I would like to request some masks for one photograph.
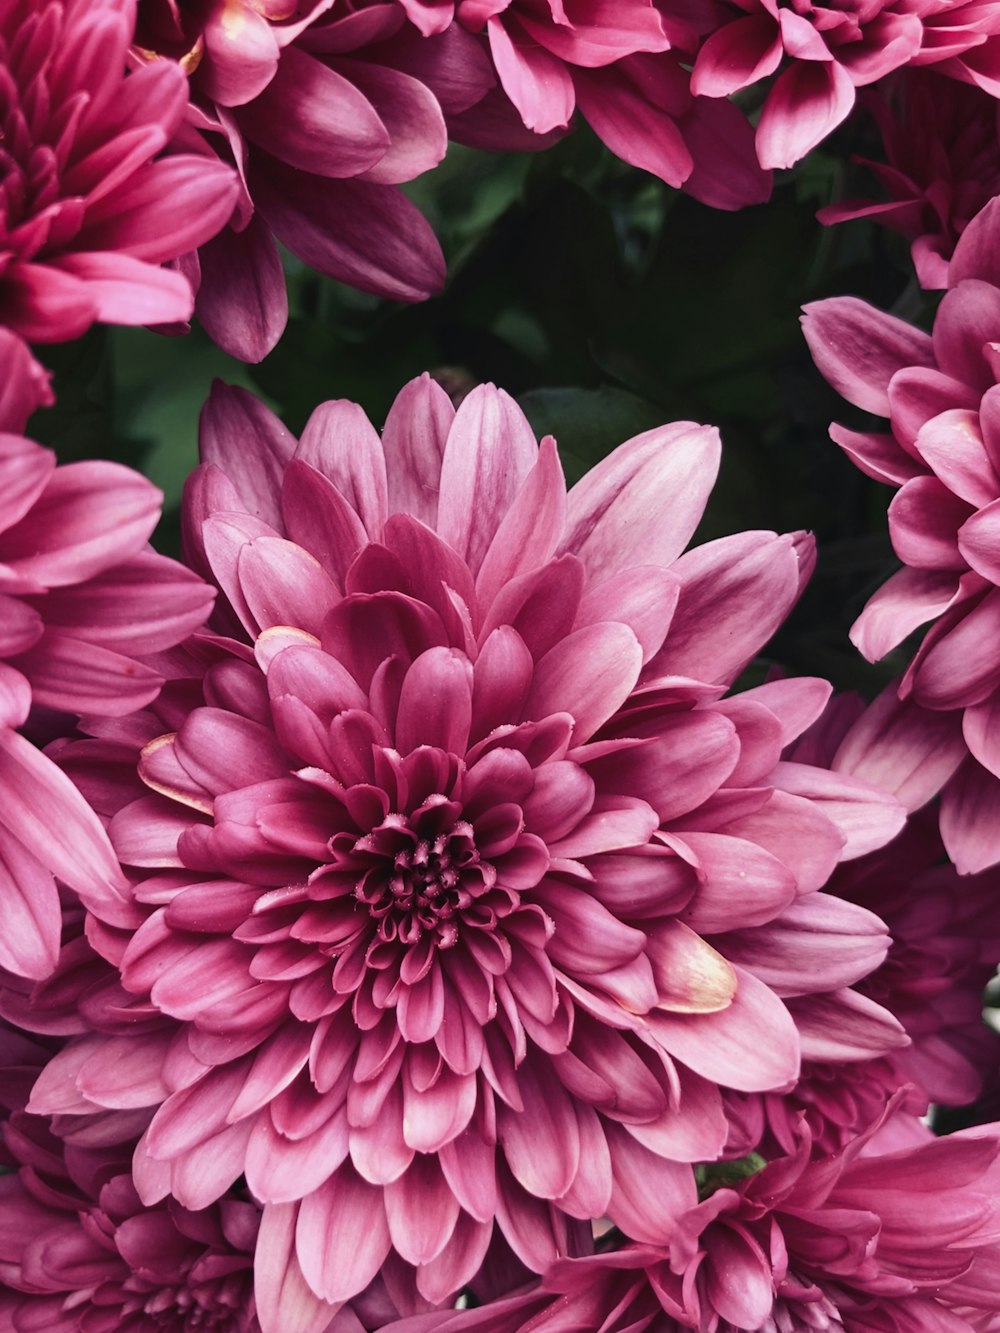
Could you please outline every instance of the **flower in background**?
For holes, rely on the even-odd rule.
[[[844,1150],[816,1161],[807,1131],[801,1127],[795,1152],[766,1164],[761,1157],[705,1169],[701,1200],[654,1244],[632,1245],[551,1266],[537,1286],[469,1310],[442,1310],[386,1324],[384,1333],[525,1333],[537,1329],[561,1333],[593,1328],[612,1333],[654,1328],[663,1333],[764,1333],[771,1330],[841,1330],[845,1333],[948,1329],[950,1333],[979,1333],[994,1310],[1000,1255],[997,1239],[998,1126],[987,1126],[895,1152],[873,1155],[870,1139],[879,1122],[855,1136]]]
[[[911,254],[919,282],[925,289],[943,289],[948,287],[948,265],[957,240],[975,215],[1000,191],[1000,108],[995,98],[978,87],[963,85],[929,70],[908,69],[879,84],[861,102],[874,118],[881,133],[886,162],[855,159],[875,176],[887,199],[880,201],[862,198],[843,199],[819,210],[818,217],[825,225],[864,217],[895,230],[911,241]]]
[[[857,89],[874,83],[903,66],[933,64],[950,77],[978,84],[995,96],[1000,94],[1000,15],[985,13],[976,0],[961,0],[943,5],[911,0],[879,0],[863,5],[847,0],[816,6],[804,0],[779,5],[768,0],[734,0],[698,52],[692,74],[692,92],[721,99],[777,74],[767,91],[756,134],[757,154],[762,165],[769,168],[791,167],[846,119],[855,104]]]
[[[146,542],[160,514],[161,494],[132,470],[110,462],[81,462],[58,467],[53,453],[18,434],[30,410],[48,391],[44,376],[16,335],[0,328],[0,381],[5,385],[0,440],[0,876],[4,926],[0,936],[0,966],[29,977],[42,977],[56,965],[61,917],[55,874],[91,903],[100,900],[113,915],[120,910],[125,881],[97,816],[62,772],[20,733],[33,705],[74,714],[120,715],[151,701],[164,678],[139,658],[177,643],[206,619],[213,591],[189,571],[148,549]]]
[[[12,0],[0,11],[0,77],[3,83],[0,251],[0,323],[29,341],[52,342],[79,337],[95,320],[136,325],[183,320],[191,314],[193,299],[189,283],[179,272],[162,266],[216,235],[233,211],[237,187],[233,170],[202,154],[169,152],[188,103],[182,72],[166,65],[125,76],[135,6],[127,0],[60,0],[40,6],[31,0]]]
[[[137,1197],[128,1162],[143,1120],[129,1113],[94,1118],[77,1127],[70,1142],[57,1136],[49,1119],[29,1115],[23,1110],[31,1078],[52,1054],[50,1047],[4,1026],[0,1028],[0,1065],[3,1111],[0,1121],[0,1200],[5,1224],[0,1232],[0,1326],[13,1331],[34,1328],[59,1333],[197,1329],[211,1329],[218,1333],[260,1333],[253,1299],[253,1256],[260,1210],[249,1200],[228,1196],[205,1210],[191,1211],[170,1200],[147,1209]]]
[[[540,134],[567,128],[577,110],[615,155],[715,207],[733,209],[767,200],[772,177],[757,164],[751,127],[742,111],[730,103],[692,96],[688,67],[702,33],[711,30],[715,9],[707,4],[699,14],[691,6],[683,13],[642,0],[601,8],[584,3],[540,4],[525,0],[503,5],[463,0],[456,6],[441,4],[432,11],[441,15],[455,12],[457,22],[472,32],[484,32],[500,83],[528,129]]]
[[[869,660],[878,660],[923,625],[932,622],[897,689],[907,707],[905,732],[925,730],[927,750],[948,733],[930,768],[944,787],[940,827],[949,855],[961,873],[980,871],[1000,861],[1000,835],[994,813],[1000,792],[1000,754],[995,716],[1000,702],[1000,665],[994,647],[1000,627],[1000,433],[998,426],[1000,343],[1000,268],[997,263],[1000,201],[993,200],[967,226],[950,261],[949,288],[938,309],[931,336],[850,296],[808,306],[803,327],[818,369],[850,403],[890,420],[890,433],[858,432],[833,425],[830,435],[866,474],[899,488],[889,508],[889,535],[904,566],[873,595],[852,629],[852,639]],[[927,718],[927,714],[952,714],[952,718]]]
[[[728,1134],[720,1085],[755,1091],[791,1085],[813,1041],[845,1061],[906,1041],[896,1021],[848,989],[883,960],[889,938],[871,912],[817,894],[838,860],[881,846],[902,824],[898,803],[862,782],[782,759],[781,751],[824,707],[824,681],[784,681],[729,699],[725,689],[795,603],[813,552],[804,537],[745,532],[680,555],[699,519],[719,462],[717,432],[685,422],[627,442],[567,494],[552,439],[538,443],[512,399],[488,385],[474,390],[457,410],[426,376],[403,389],[380,437],[353,403],[321,405],[298,442],[248,393],[218,389],[204,414],[203,466],[190,481],[184,510],[189,557],[224,593],[210,636],[197,636],[165,664],[171,677],[156,703],[121,720],[86,723],[96,740],[64,746],[59,757],[107,816],[115,849],[136,880],[128,921],[92,906],[87,933],[146,1020],[141,1036],[104,1029],[98,1012],[40,1076],[31,1108],[72,1113],[139,1104],[154,1112],[135,1159],[137,1189],[149,1203],[171,1191],[185,1207],[204,1207],[242,1175],[263,1205],[257,1299],[266,1330],[286,1328],[290,1301],[312,1291],[311,1330],[371,1281],[391,1253],[412,1267],[423,1299],[440,1303],[474,1276],[497,1226],[519,1261],[535,1272],[589,1244],[589,1220],[605,1214],[640,1241],[695,1203],[691,1163],[719,1156]]]
[[[238,213],[225,233],[185,263],[198,289],[197,314],[213,338],[230,353],[257,362],[274,346],[287,319],[287,295],[276,240],[313,269],[365,291],[401,301],[423,300],[444,284],[444,261],[430,225],[397,186],[433,168],[444,158],[448,137],[447,117],[458,117],[483,100],[496,82],[479,42],[459,27],[428,31],[410,21],[406,7],[392,2],[357,6],[323,0],[297,5],[261,5],[246,0],[182,8],[166,0],[141,0],[135,37],[135,56],[155,69],[178,61],[190,81],[190,126],[205,147],[238,166],[243,187]]]

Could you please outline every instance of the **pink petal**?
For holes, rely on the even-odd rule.
[[[291,169],[262,153],[251,164],[250,184],[255,203],[279,240],[308,266],[357,288],[395,300],[410,301],[422,300],[440,289],[444,280],[444,263],[436,238],[420,212],[397,188],[355,180],[330,180]]]
[[[756,139],[759,161],[766,168],[790,168],[842,123],[853,108],[856,94],[853,80],[843,67],[835,62],[802,61],[791,64],[781,73],[769,91],[758,127]]]
[[[331,1302],[347,1300],[364,1289],[379,1270],[391,1246],[382,1190],[367,1184],[347,1168],[343,1168],[303,1200],[299,1208],[295,1239],[296,1254],[306,1281],[317,1295]]]
[[[750,973],[736,966],[738,987],[730,1005],[719,1013],[674,1015],[656,1011],[646,1016],[651,1033],[671,1055],[712,1082],[744,1091],[764,1091],[790,1085],[799,1075],[799,1042],[795,1024],[782,1002]]]
[[[649,431],[625,443],[585,475],[569,494],[567,532],[563,547],[581,558],[591,576],[602,577],[639,564],[670,566],[686,546],[702,514],[717,473],[722,445],[716,428],[680,422]]]
[[[311,465],[330,479],[360,518],[371,540],[380,541],[387,514],[387,488],[385,459],[380,439],[362,409],[353,403],[342,400],[324,403],[315,409],[308,420],[295,456],[297,460]]]
[[[324,1333],[329,1326],[333,1307],[316,1295],[304,1278],[295,1250],[295,1231],[299,1209],[297,1204],[268,1204],[263,1210],[254,1261],[255,1302],[262,1333],[285,1333],[292,1328],[298,1333]]]
[[[281,522],[279,499],[283,473],[295,450],[296,441],[273,413],[253,395],[244,389],[215,382],[200,419],[200,450],[203,463],[216,463],[235,487],[248,512],[280,532]]]
[[[540,719],[552,713],[568,711],[574,718],[573,739],[578,744],[588,739],[624,701],[635,684],[642,664],[642,651],[633,633],[622,624],[606,622],[575,630],[537,663],[525,710],[526,718]]]
[[[480,385],[463,400],[448,436],[441,468],[437,531],[464,559],[473,573],[477,574],[497,531],[539,457],[535,436],[519,407],[507,394],[491,385]]]
[[[539,134],[568,125],[574,106],[573,84],[565,65],[533,40],[522,38],[515,19],[511,24],[514,35],[508,31],[502,18],[492,16],[486,24],[492,58],[504,90],[528,128]]]
[[[246,137],[289,166],[322,176],[354,177],[378,163],[391,145],[390,135],[369,99],[349,79],[292,44],[284,49],[273,78],[260,94],[236,111],[235,119]]]
[[[52,875],[7,829],[0,825],[0,902],[2,906],[2,929],[0,933],[0,966],[19,976],[35,979],[43,978],[54,972],[58,960],[62,918],[58,892]]]
[[[930,367],[935,365],[931,337],[902,320],[884,313],[854,297],[837,297],[804,306],[803,332],[817,367],[834,389],[851,403],[878,416],[890,417],[890,406],[887,391],[889,381],[897,371],[914,366]]]
[[[455,416],[455,410],[443,389],[425,374],[406,385],[396,398],[386,420],[382,438],[388,482],[388,505],[390,513],[402,512],[410,514],[432,528],[436,528],[438,500],[442,462],[449,431]]]
[[[125,924],[132,921],[125,898],[127,885],[103,827],[76,787],[63,773],[20,735],[0,729],[0,790],[4,791],[3,825],[28,847],[33,848],[45,866],[77,892],[86,905],[111,924]]]
[[[852,627],[850,635],[852,641],[869,661],[878,661],[924,623],[938,617],[955,603],[961,591],[958,571],[903,568],[895,573],[871,598]]]

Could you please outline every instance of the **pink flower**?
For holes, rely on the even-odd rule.
[[[0,936],[0,965],[24,976],[41,977],[55,967],[60,933],[60,909],[54,874],[92,903],[100,899],[113,915],[125,882],[98,818],[64,774],[19,732],[33,704],[66,712],[117,715],[150,702],[164,679],[137,658],[177,642],[206,618],[213,594],[197,577],[146,548],[146,540],[159,517],[161,494],[138,474],[111,462],[84,462],[57,467],[53,453],[14,433],[47,386],[23,344],[10,332],[0,329],[0,380],[7,386],[1,406],[7,414],[0,442],[0,890],[4,898],[4,929]]]
[[[594,6],[587,0],[570,0],[569,4],[515,0],[510,5],[461,0],[455,10],[458,22],[473,32],[485,31],[501,85],[528,128],[540,134],[568,127],[576,109],[614,154],[717,207],[731,209],[763,201],[770,195],[771,177],[756,163],[751,127],[742,112],[733,105],[692,96],[689,73],[683,62],[694,54],[701,32],[711,27],[713,7],[682,14],[644,0]],[[434,13],[451,12],[451,4],[436,7]]]
[[[934,736],[949,734],[931,769],[943,784],[955,771],[967,747],[973,759],[949,785],[942,809],[942,832],[949,854],[962,873],[981,870],[1000,860],[1000,842],[991,812],[1000,788],[1000,754],[993,720],[1000,677],[995,645],[1000,634],[1000,565],[997,560],[1000,505],[1000,449],[997,432],[997,349],[1000,344],[1000,271],[996,263],[1000,205],[994,200],[967,226],[950,262],[948,291],[942,301],[930,336],[853,298],[838,298],[808,306],[803,328],[819,370],[849,402],[890,420],[890,434],[863,433],[832,426],[831,435],[866,474],[900,488],[889,508],[889,535],[904,566],[871,598],[852,630],[852,639],[870,661],[880,658],[927,622],[933,621],[899,686],[899,698],[911,706],[898,722],[910,754],[922,727],[932,749]],[[927,711],[953,714],[952,720],[927,718]]]
[[[6,1110],[0,1123],[0,1156],[7,1171],[0,1178],[0,1326],[9,1330],[44,1329],[49,1333],[137,1333],[149,1329],[211,1329],[223,1333],[260,1333],[253,1297],[253,1256],[260,1210],[250,1201],[230,1196],[199,1212],[185,1209],[172,1200],[147,1208],[138,1199],[128,1168],[136,1129],[129,1136],[129,1116],[91,1117],[68,1142],[56,1135],[50,1122],[22,1111],[30,1070],[39,1068],[51,1052],[21,1034],[0,1029],[0,1063]]]
[[[541,1328],[556,1333],[599,1328],[604,1333],[626,1333],[640,1329],[726,1333],[776,1333],[783,1330],[906,1333],[976,1333],[993,1310],[1000,1255],[996,1239],[997,1128],[994,1124],[889,1154],[859,1155],[870,1139],[870,1127],[836,1155],[812,1160],[807,1133],[794,1154],[764,1164],[762,1159],[707,1169],[702,1198],[657,1245],[631,1246],[552,1266],[537,1287],[468,1311],[440,1311],[387,1324],[384,1333],[474,1333],[524,1333]]]
[[[430,225],[397,186],[436,166],[447,148],[446,116],[457,116],[480,102],[495,83],[480,43],[460,28],[421,33],[398,3],[350,5],[318,0],[298,5],[266,5],[243,0],[180,8],[166,0],[143,0],[135,39],[138,56],[158,68],[178,60],[189,75],[192,106],[190,120],[206,147],[238,165],[244,189],[233,227],[186,262],[198,289],[197,314],[211,335],[227,352],[257,362],[275,345],[287,319],[287,299],[276,239],[312,268],[357,288],[396,300],[419,301],[441,288],[445,263]]]
[[[866,5],[844,0],[818,7],[804,0],[780,4],[767,0],[735,0],[729,8],[730,21],[721,23],[699,50],[692,74],[692,92],[720,99],[778,73],[767,93],[756,136],[758,158],[764,167],[790,167],[841,125],[855,104],[856,89],[873,83],[906,64],[933,64],[952,77],[982,85],[997,96],[1000,70],[1000,16],[987,12],[974,0],[961,0],[943,5],[930,0],[874,0]]]
[[[819,210],[818,218],[827,225],[863,216],[895,230],[911,241],[911,254],[920,285],[931,290],[948,287],[948,264],[956,242],[976,213],[1000,190],[1000,146],[998,142],[998,102],[986,92],[943,78],[933,71],[909,70],[879,84],[863,102],[879,124],[887,162],[860,160],[880,183],[888,200],[845,199]]]
[[[58,0],[42,6],[28,0],[10,0],[0,15],[0,71],[3,111],[0,323],[30,341],[52,342],[78,337],[96,320],[130,325],[185,320],[193,309],[190,286],[180,273],[160,267],[215,235],[228,219],[237,196],[232,170],[196,154],[162,155],[176,135],[186,108],[186,87],[179,70],[165,66],[124,77],[135,5],[127,0]]]
[[[424,1299],[443,1301],[475,1273],[497,1226],[520,1261],[536,1272],[588,1242],[589,1220],[605,1213],[640,1241],[695,1203],[690,1162],[717,1157],[728,1135],[720,1085],[754,1091],[789,1085],[815,1047],[847,1061],[905,1041],[897,1023],[873,1004],[859,1017],[849,986],[883,960],[889,939],[870,912],[817,894],[838,860],[880,846],[902,822],[894,800],[852,779],[781,759],[781,749],[821,711],[830,690],[822,681],[786,681],[724,700],[726,688],[795,601],[812,554],[804,538],[750,532],[680,555],[698,521],[718,465],[718,433],[686,422],[663,427],[626,443],[567,494],[552,439],[538,444],[513,401],[488,385],[474,390],[457,410],[426,376],[403,389],[379,437],[355,405],[321,405],[297,442],[247,393],[218,390],[204,414],[203,466],[190,481],[185,507],[189,556],[217,580],[226,600],[212,626],[169,660],[171,680],[148,710],[89,727],[96,738],[60,756],[110,822],[112,842],[137,879],[128,922],[92,907],[86,936],[120,972],[123,997],[149,1020],[134,1038],[80,998],[90,1032],[70,1042],[41,1075],[31,1106],[45,1112],[142,1105],[156,1112],[135,1156],[137,1188],[148,1202],[172,1192],[185,1207],[204,1207],[242,1175],[264,1205],[257,1296],[264,1329],[285,1329],[294,1292],[314,1292],[310,1330],[370,1282],[391,1252],[411,1266]]]

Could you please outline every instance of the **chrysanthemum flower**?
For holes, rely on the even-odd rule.
[[[830,435],[868,475],[900,488],[889,508],[889,532],[903,567],[873,595],[852,630],[853,640],[869,660],[879,659],[925,623],[933,621],[899,686],[900,697],[918,709],[960,716],[963,739],[972,758],[948,785],[942,804],[942,832],[949,855],[962,872],[979,871],[1000,860],[995,804],[1000,792],[1000,733],[994,723],[1000,688],[1000,666],[995,649],[1000,626],[1000,443],[997,422],[1000,333],[1000,268],[997,264],[1000,205],[994,200],[976,216],[957,244],[949,269],[949,288],[936,314],[932,336],[850,297],[819,302],[807,308],[803,329],[819,370],[849,402],[890,420],[891,433],[864,433],[833,426]],[[948,742],[933,763],[949,779],[964,753]],[[930,721],[926,751],[951,723]],[[922,715],[911,710],[907,718],[912,743]]]
[[[115,849],[137,879],[128,923],[93,908],[87,931],[147,1020],[140,1039],[95,1020],[42,1074],[31,1106],[49,1112],[140,1105],[157,1109],[134,1162],[140,1194],[203,1207],[241,1175],[264,1205],[257,1296],[265,1328],[284,1329],[290,1292],[315,1292],[314,1328],[372,1279],[391,1250],[414,1267],[421,1295],[440,1302],[472,1276],[498,1226],[518,1258],[537,1272],[574,1246],[580,1223],[606,1213],[639,1240],[694,1203],[691,1162],[718,1156],[728,1134],[719,1085],[754,1091],[793,1083],[802,1051],[855,1059],[858,1033],[888,1049],[906,1038],[882,1009],[858,1010],[848,986],[882,960],[889,941],[877,917],[816,894],[839,859],[882,844],[902,822],[896,802],[860,782],[780,759],[782,747],[820,712],[830,691],[822,681],[785,681],[725,700],[725,688],[795,602],[812,550],[803,538],[750,532],[680,555],[698,520],[718,466],[717,432],[683,422],[626,443],[567,495],[552,439],[539,446],[514,402],[490,386],[476,389],[457,410],[426,376],[402,391],[380,438],[352,403],[323,404],[297,443],[249,394],[218,390],[205,415],[204,460],[185,497],[190,559],[215,577],[227,601],[211,635],[172,655],[172,680],[152,708],[90,730],[99,738],[63,756],[109,822]]]
[[[940,290],[948,287],[948,265],[957,240],[975,215],[1000,191],[1000,143],[998,139],[1000,105],[988,92],[940,76],[931,70],[906,70],[877,86],[862,100],[877,122],[883,141],[886,162],[858,159],[880,183],[886,197],[882,200],[855,198],[841,200],[819,210],[819,221],[828,224],[864,217],[900,233],[911,242],[911,256],[921,287]]]
[[[244,188],[240,208],[229,230],[187,262],[199,287],[196,312],[213,338],[232,354],[257,362],[274,346],[288,318],[285,286],[275,238],[312,268],[362,290],[405,302],[424,299],[444,283],[444,262],[436,238],[424,217],[397,187],[439,164],[447,148],[446,116],[468,111],[496,84],[480,42],[460,28],[425,33],[411,21],[403,4],[333,5],[327,0],[297,5],[264,5],[244,0],[182,8],[165,0],[142,0],[135,38],[136,55],[156,68],[178,61],[189,74],[193,125],[213,151],[238,164]]]
[[[573,0],[566,4],[516,0],[507,4],[484,4],[477,0],[443,0],[429,9],[441,21],[454,12],[457,23],[474,33],[484,33],[500,83],[527,127],[540,134],[568,127],[577,110],[614,154],[717,207],[733,209],[767,199],[772,179],[756,162],[752,130],[743,112],[729,103],[692,96],[688,66],[703,32],[711,29],[714,12],[707,4],[701,13],[689,6],[682,11],[640,0],[599,7]]]
[[[189,571],[147,549],[146,541],[158,518],[162,498],[154,486],[129,469],[110,462],[81,462],[57,468],[54,454],[18,434],[27,413],[47,387],[24,345],[12,334],[0,328],[0,381],[7,385],[1,405],[9,433],[0,434],[0,888],[4,926],[0,934],[0,966],[30,977],[42,977],[55,966],[60,934],[60,909],[54,873],[89,901],[101,900],[111,913],[125,882],[98,818],[63,773],[19,732],[33,704],[66,712],[117,715],[150,702],[164,678],[137,658],[174,644],[206,619],[213,592]]]
[[[870,1126],[843,1151],[820,1160],[811,1157],[808,1133],[803,1133],[797,1152],[767,1164],[749,1161],[743,1181],[738,1170],[706,1176],[703,1200],[684,1215],[659,1245],[631,1246],[552,1266],[537,1287],[471,1310],[428,1313],[386,1325],[386,1333],[530,1333],[575,1333],[579,1330],[725,1333],[897,1333],[980,1333],[993,1313],[1000,1258],[997,1234],[998,1127],[993,1125],[888,1154],[860,1155],[872,1131]]]
[[[165,66],[125,75],[135,7],[131,0],[55,0],[42,6],[30,0],[11,0],[0,9],[0,79],[2,83],[2,185],[0,189],[0,322],[30,341],[52,342],[78,337],[96,320],[130,325],[186,320],[194,304],[190,286],[180,273],[161,266],[215,236],[233,211],[237,187],[233,171],[214,159],[182,152],[163,157],[183,120],[188,96],[181,71]]]
[[[764,167],[790,167],[829,135],[848,116],[855,103],[857,90],[908,64],[933,64],[951,77],[980,84],[994,95],[1000,94],[1000,18],[972,0],[938,4],[930,0],[877,0],[860,5],[853,0],[838,0],[818,7],[805,0],[779,5],[766,0],[735,0],[725,7],[727,16],[699,49],[692,76],[692,90],[699,95],[724,98],[777,72],[777,78],[768,90],[756,134],[757,154]]]
[[[48,1333],[136,1333],[211,1330],[215,1333],[260,1333],[253,1298],[253,1256],[260,1211],[250,1200],[230,1197],[195,1213],[171,1200],[148,1208],[139,1201],[128,1168],[136,1129],[129,1138],[128,1116],[94,1118],[69,1143],[55,1134],[48,1120],[26,1114],[23,1107],[31,1076],[52,1052],[18,1032],[2,1027],[0,1031],[0,1082],[4,1112],[0,1120],[0,1210],[0,1327],[15,1333],[44,1329]]]

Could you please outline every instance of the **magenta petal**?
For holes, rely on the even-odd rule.
[[[792,166],[845,120],[854,105],[856,96],[854,82],[844,68],[836,62],[801,61],[790,64],[778,77],[768,94],[758,127],[756,139],[759,159],[764,168],[784,168]]]
[[[850,859],[884,846],[901,830],[905,822],[905,809],[895,797],[852,776],[798,763],[780,763],[774,769],[772,779],[776,788],[810,800],[840,832],[844,839],[842,859]]]
[[[614,1184],[608,1213],[614,1222],[633,1239],[641,1243],[659,1245],[674,1232],[679,1217],[696,1203],[698,1195],[691,1166],[663,1160],[638,1143],[620,1126],[606,1122],[605,1131],[611,1153]]]
[[[742,926],[760,925],[774,918],[797,894],[796,878],[791,868],[770,851],[749,841],[723,833],[686,831],[669,839],[682,853],[687,850],[698,872],[699,886],[684,914],[684,920],[699,933],[712,934],[732,928],[734,904],[738,903],[739,921]]]
[[[57,469],[27,516],[0,535],[0,561],[9,564],[19,576],[36,580],[47,586],[64,586],[83,582],[140,550],[152,531],[160,515],[161,493],[133,470],[112,462],[95,461],[69,464]]]
[[[839,1062],[871,1059],[907,1045],[908,1038],[901,1024],[885,1009],[867,997],[851,989],[839,990],[790,1000],[789,1004],[800,1036],[803,1058],[810,1060]]]
[[[637,60],[634,56],[613,65],[594,70],[574,69],[573,83],[579,110],[597,135],[618,158],[657,176],[675,189],[687,181],[693,170],[692,154],[674,116],[665,110],[652,90],[629,77],[629,67]],[[676,67],[657,61],[669,90],[665,99],[669,106]]]
[[[251,186],[256,204],[278,238],[302,261],[322,273],[365,291],[404,302],[422,300],[440,289],[444,280],[444,261],[434,234],[423,216],[397,188],[353,180],[329,180],[289,168],[261,153],[262,162],[252,162]]]
[[[523,38],[512,25],[519,40],[515,40],[500,17],[491,17],[486,24],[492,58],[504,90],[528,128],[539,134],[568,125],[575,103],[572,80],[565,65],[533,40]]]
[[[155,699],[163,683],[163,676],[128,656],[60,634],[48,632],[32,648],[16,657],[13,664],[30,680],[35,702],[49,707],[76,713],[111,717],[127,715]]]
[[[318,637],[326,615],[339,600],[337,587],[320,563],[300,546],[280,538],[260,537],[249,541],[240,551],[237,564],[237,573],[247,606],[262,630],[278,625],[298,628]]]
[[[195,302],[195,313],[208,334],[228,354],[247,362],[258,363],[273,349],[285,328],[288,312],[286,285],[278,251],[270,232],[256,214],[242,231],[227,229],[200,249],[201,279]]]
[[[429,86],[409,72],[373,61],[339,59],[337,65],[371,104],[388,132],[389,144],[381,158],[363,173],[363,179],[379,184],[398,184],[412,180],[437,166],[445,156],[448,140],[446,124],[438,98]]]
[[[86,904],[105,920],[121,923],[127,910],[124,895],[127,885],[103,827],[76,787],[54,764],[17,733],[0,731],[0,788],[3,792],[3,824],[25,845],[35,849],[43,864],[80,894]]]
[[[565,483],[554,441],[548,436],[540,446],[538,460],[526,477],[500,524],[483,559],[476,581],[476,595],[482,608],[488,607],[502,587],[515,577],[539,567],[553,554],[562,536],[566,512]]]
[[[587,740],[625,700],[635,684],[642,665],[642,651],[632,631],[622,624],[603,622],[573,631],[555,648],[545,655],[537,665],[525,709],[525,717],[539,719],[556,712],[569,712],[574,718],[573,740],[578,744]]]
[[[275,74],[268,87],[252,101],[236,110],[235,118],[246,137],[289,166],[326,177],[353,177],[375,165],[390,146],[390,136],[369,99],[347,78],[292,44],[284,49]]]
[[[837,297],[804,306],[803,332],[817,367],[836,391],[850,402],[878,416],[889,417],[890,407],[887,390],[890,379],[898,371],[912,366],[930,367],[935,364],[931,339],[926,333],[853,297]]]
[[[455,410],[445,391],[425,373],[405,386],[397,396],[386,419],[382,439],[388,482],[388,501],[390,513],[407,513],[436,529],[441,468],[449,431],[455,416]]]
[[[605,577],[631,566],[652,564],[667,567],[683,552],[702,514],[717,473],[722,445],[716,428],[680,422],[649,431],[620,446],[573,487],[569,495],[567,533],[563,548],[579,556],[592,577]]]
[[[824,893],[806,894],[786,907],[780,917],[758,930],[737,930],[715,941],[731,962],[740,965],[784,997],[851,985],[876,969],[883,962],[891,941],[885,924],[869,910]]]
[[[949,855],[960,874],[974,874],[1000,862],[1000,824],[995,817],[1000,799],[1000,780],[970,758],[945,789],[942,799],[940,822],[942,838]]]
[[[55,261],[59,269],[83,281],[95,307],[96,318],[104,322],[131,325],[182,322],[190,318],[195,303],[189,282],[180,273],[124,254],[87,252],[66,254]]]
[[[779,31],[771,12],[753,14],[727,22],[709,36],[700,49],[692,71],[691,90],[696,96],[725,97],[773,73],[780,62],[783,48]]]
[[[391,1246],[382,1190],[367,1184],[348,1168],[344,1167],[304,1199],[299,1207],[295,1241],[296,1253],[307,1283],[317,1295],[331,1302],[347,1300],[364,1289],[379,1270]]]
[[[480,385],[463,400],[448,435],[441,466],[437,532],[464,558],[473,574],[477,574],[498,529],[539,457],[535,436],[519,407],[507,394],[491,385]]]
[[[200,450],[203,463],[218,464],[235,488],[248,512],[267,523],[272,528],[280,530],[281,518],[279,499],[283,473],[295,450],[296,441],[269,408],[245,389],[216,382],[200,417]]]
[[[689,676],[712,683],[729,682],[780,625],[800,591],[800,559],[794,537],[761,532],[751,532],[710,542],[683,555],[673,567],[683,582],[678,606],[662,649],[646,667],[643,680],[666,674]]]
[[[380,540],[388,513],[385,457],[380,439],[362,409],[355,404],[342,400],[322,404],[313,411],[305,427],[295,456],[296,460],[310,465],[330,479],[360,519],[372,541]]]
[[[799,1075],[799,1041],[795,1024],[782,1002],[750,973],[736,966],[738,986],[730,1006],[718,1013],[677,1015],[655,1011],[646,1016],[652,1035],[671,1055],[714,1083],[744,1091],[767,1091],[791,1084]]]
[[[262,1333],[287,1333],[292,1328],[298,1333],[325,1333],[329,1326],[333,1307],[317,1296],[304,1279],[295,1250],[295,1233],[298,1211],[297,1204],[272,1204],[264,1206],[254,1260],[255,1302]]]
[[[996,585],[1000,586],[1000,499],[991,502],[967,519],[958,531],[958,547],[963,557],[976,572]]]
[[[952,776],[966,755],[961,716],[952,712],[939,713],[919,708],[910,700],[900,701],[894,682],[871,704],[845,735],[834,757],[834,767],[895,795],[909,812],[918,809],[934,796]]]
[[[20,976],[36,979],[46,977],[54,971],[58,960],[62,918],[58,892],[52,875],[7,829],[0,826],[0,966]]]
[[[978,278],[995,286],[1000,286],[1000,262],[997,257],[997,238],[1000,225],[1000,207],[995,199],[991,199],[976,215],[962,233],[949,264],[949,283],[953,287],[966,278]]]
[[[893,575],[873,595],[852,627],[850,635],[852,641],[869,661],[878,661],[920,626],[938,617],[956,601],[960,591],[959,571],[903,568]]]
[[[429,1262],[438,1256],[450,1239],[459,1215],[459,1204],[448,1185],[435,1156],[417,1155],[408,1170],[385,1188],[385,1207],[390,1234],[395,1251],[410,1263],[421,1264]]]

